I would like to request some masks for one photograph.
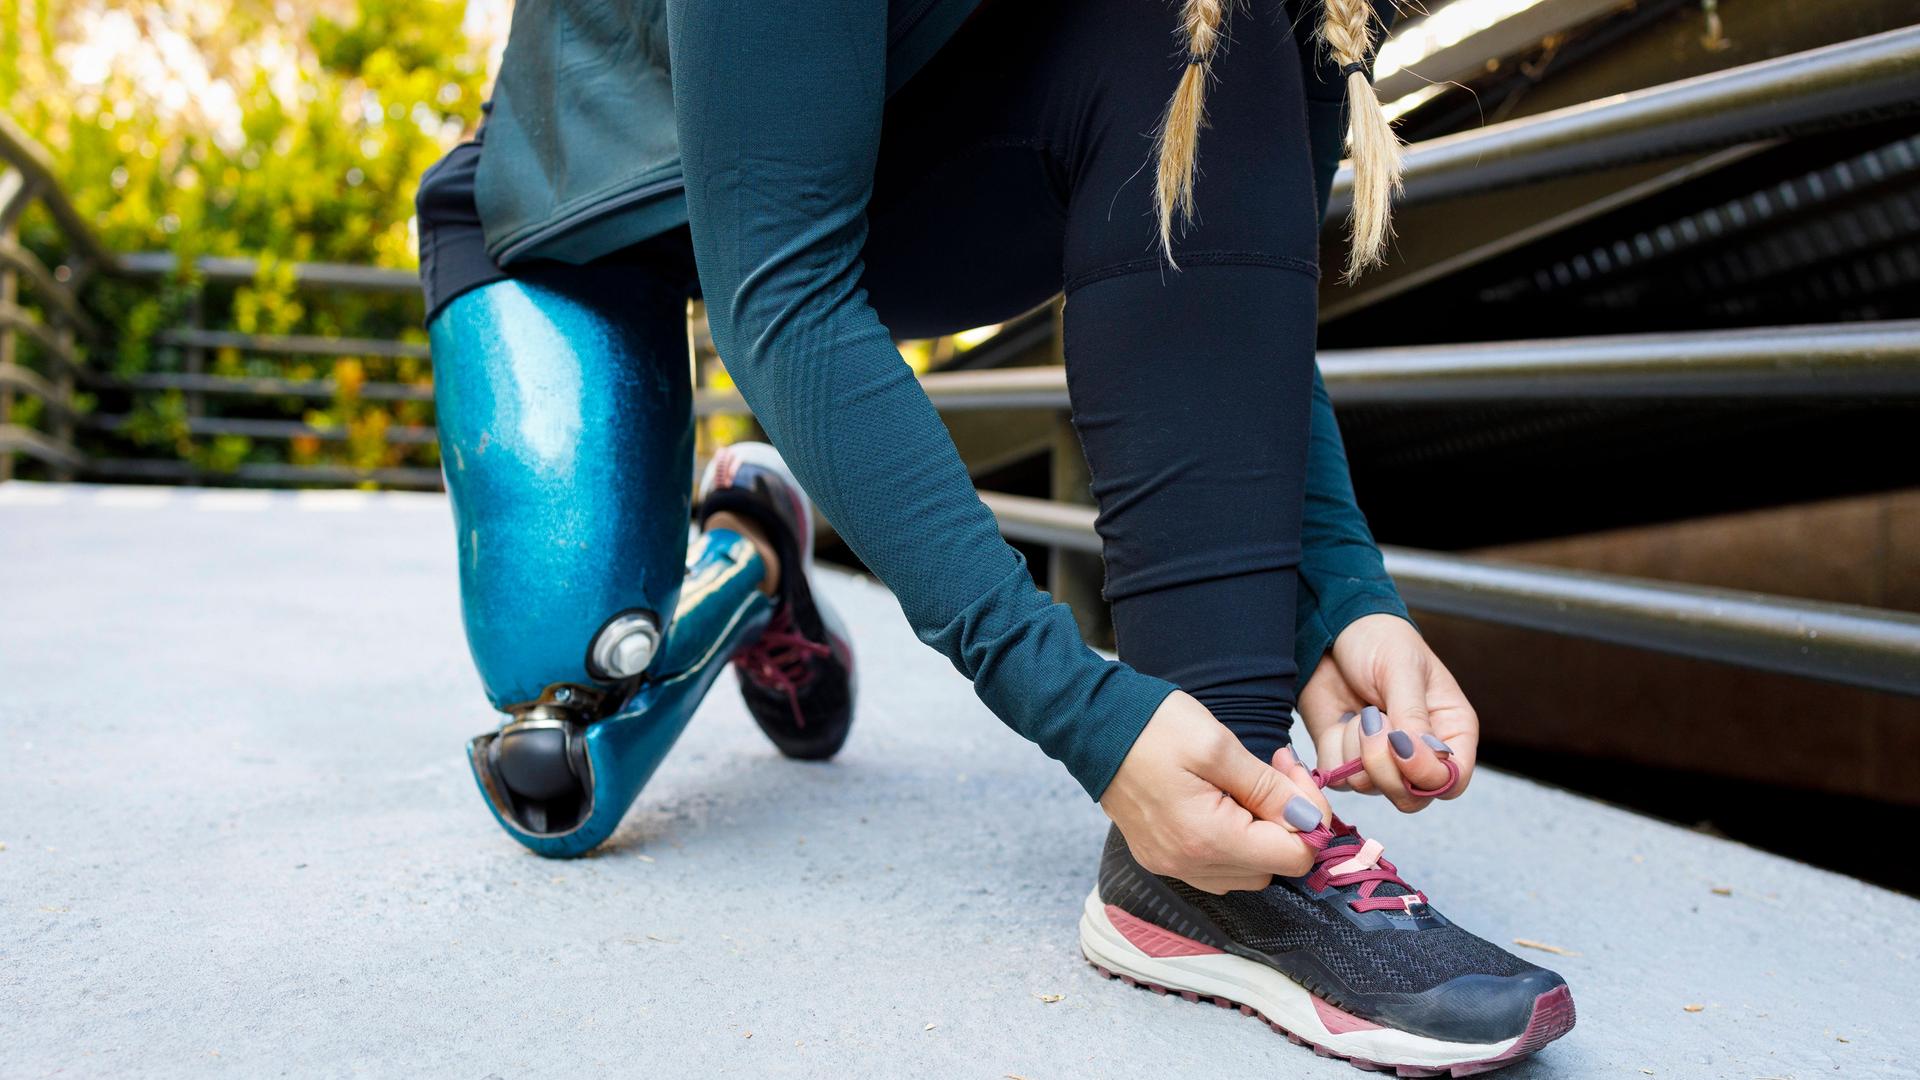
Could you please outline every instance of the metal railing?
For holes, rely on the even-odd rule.
[[[1458,616],[1901,694],[1920,695],[1920,615],[1607,574],[1551,568],[1385,546],[1386,567],[1409,606],[1417,611]],[[1009,538],[1097,554],[1100,549],[1093,509],[1020,496],[982,493]]]
[[[87,464],[75,443],[76,424],[75,387],[84,372],[77,339],[98,337],[99,331],[78,300],[76,290],[89,273],[110,259],[58,186],[48,155],[4,116],[0,114],[0,481],[12,477],[16,456],[44,462],[56,478],[71,478]],[[19,243],[19,218],[36,201],[45,207],[72,247],[68,261],[54,270]],[[33,403],[43,420],[35,426],[23,421],[22,399]]]
[[[1796,399],[1920,399],[1920,319],[1834,325],[1320,351],[1318,361],[1331,398],[1340,405],[1561,400]],[[1069,406],[1065,368],[1049,366],[928,374],[920,382],[941,411],[1029,409],[1063,411]],[[747,409],[735,391],[709,391],[697,396],[696,409],[703,414],[742,413]]]
[[[1899,29],[1418,143],[1405,155],[1403,204],[1420,203],[1682,154],[1857,125],[1920,111],[1920,26]],[[1352,172],[1345,167],[1336,175],[1328,220],[1343,220],[1351,205]]]

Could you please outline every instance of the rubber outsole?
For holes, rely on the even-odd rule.
[[[1295,1044],[1311,1048],[1320,1056],[1341,1060],[1365,1071],[1392,1072],[1401,1077],[1471,1076],[1493,1071],[1528,1057],[1570,1030],[1576,1019],[1570,988],[1562,985],[1537,997],[1527,1028],[1513,1046],[1495,1057],[1441,1067],[1410,1066],[1369,1060],[1338,1052],[1294,1033],[1251,1006],[1220,996],[1204,996],[1196,992],[1166,986],[1113,970],[1088,957],[1089,964],[1106,977],[1162,995],[1177,995],[1190,1002],[1207,1002],[1222,1008],[1237,1008],[1242,1014],[1256,1017]]]

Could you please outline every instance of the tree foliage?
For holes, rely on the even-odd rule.
[[[155,344],[155,334],[201,314],[210,326],[257,333],[299,333],[420,340],[418,298],[296,290],[290,264],[314,260],[402,268],[415,265],[412,197],[421,173],[478,119],[485,75],[483,58],[462,33],[463,5],[457,0],[93,0],[0,0],[0,106],[54,156],[65,191],[112,251],[171,251],[179,269],[162,282],[96,279],[86,298],[115,330],[111,356],[96,351],[89,362],[124,373],[179,370],[190,362],[187,350]],[[334,380],[339,388],[331,400],[210,398],[207,411],[229,416],[301,419],[342,439],[192,438],[188,402],[178,395],[101,401],[100,410],[130,413],[124,432],[143,454],[185,457],[205,468],[225,469],[245,461],[349,464],[360,468],[434,463],[432,444],[389,446],[385,432],[431,419],[426,403],[367,401],[359,393],[367,382],[430,383],[428,365],[415,359],[272,357],[222,349],[203,358],[211,374]],[[240,287],[213,287],[196,278],[191,260],[200,255],[261,257],[256,279]],[[24,242],[55,263],[67,248],[48,218],[31,215],[22,224]]]

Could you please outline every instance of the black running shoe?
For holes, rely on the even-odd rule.
[[[1289,1039],[1364,1068],[1395,1071],[1402,1076],[1463,1076],[1490,1071],[1528,1056],[1572,1028],[1575,1016],[1570,990],[1559,975],[1535,966],[1453,925],[1399,877],[1375,844],[1337,820],[1305,837],[1319,849],[1315,871],[1301,879],[1275,878],[1267,889],[1212,895],[1140,868],[1117,829],[1109,830],[1096,888],[1086,902],[1079,929],[1082,952],[1102,973],[1136,985],[1257,1015]]]
[[[733,656],[745,704],[763,731],[783,754],[794,759],[818,760],[832,757],[846,743],[853,715],[856,685],[853,652],[838,615],[812,590],[813,525],[811,504],[775,449],[767,444],[748,442],[724,446],[709,463],[697,491],[700,522],[717,511],[728,511],[752,520],[765,529],[776,550],[782,570],[776,611],[765,631]]]

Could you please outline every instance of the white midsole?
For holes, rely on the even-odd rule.
[[[1079,928],[1082,951],[1088,959],[1115,972],[1177,990],[1193,991],[1204,997],[1221,997],[1252,1007],[1289,1032],[1339,1054],[1381,1064],[1438,1067],[1493,1059],[1511,1049],[1519,1038],[1484,1044],[1450,1042],[1387,1028],[1336,1033],[1329,1031],[1316,1011],[1310,991],[1270,967],[1229,953],[1153,958],[1127,940],[1110,921],[1096,890],[1087,897]]]

